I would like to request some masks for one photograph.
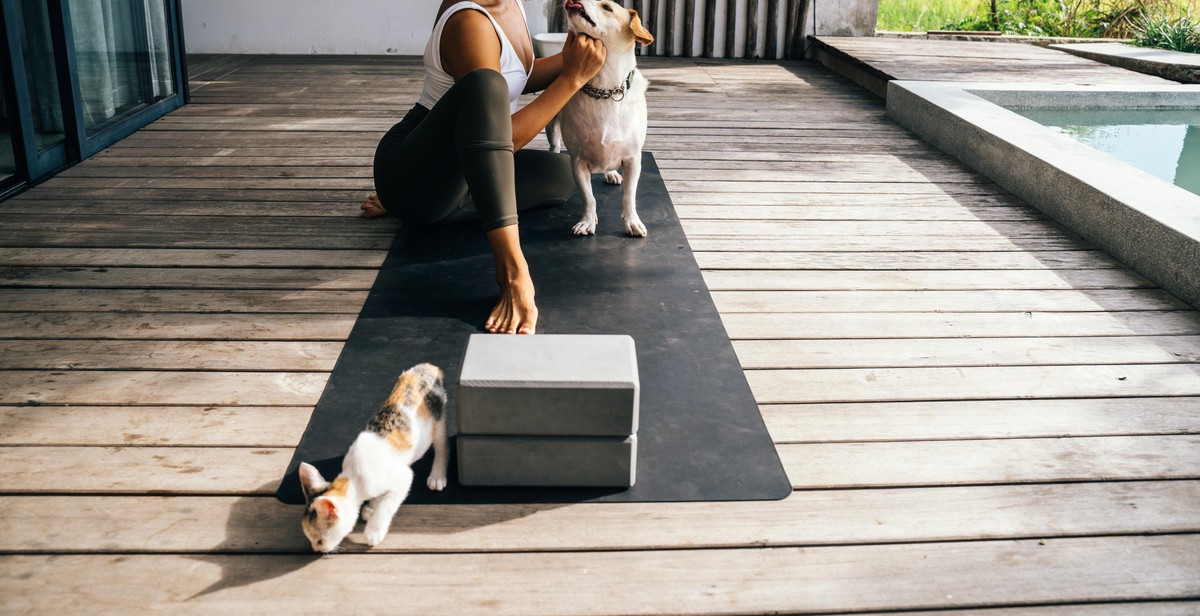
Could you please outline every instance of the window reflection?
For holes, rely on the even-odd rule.
[[[165,0],[73,0],[69,4],[84,112],[84,127],[90,131],[100,129],[115,119],[174,94],[171,76],[171,64]]]

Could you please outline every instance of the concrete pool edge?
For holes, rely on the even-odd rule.
[[[1200,54],[1182,52],[1134,46],[1125,42],[1094,42],[1051,44],[1050,48],[1088,59],[1131,70],[1183,83],[1200,83]]]
[[[1078,105],[1085,96],[1094,102],[1098,93],[1105,94],[1103,107],[1175,107],[1200,101],[1200,86],[1081,86],[893,81],[888,84],[887,115],[896,122],[985,176],[1192,306],[1200,307],[1200,197],[1097,151],[1000,106],[1005,105],[1038,107]]]

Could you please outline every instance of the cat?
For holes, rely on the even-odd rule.
[[[446,398],[442,369],[424,362],[405,371],[399,377],[391,394],[350,447],[343,461],[343,471],[331,482],[327,481],[314,466],[301,462],[299,476],[307,504],[301,527],[316,552],[327,553],[334,550],[353,529],[361,513],[366,525],[363,537],[371,548],[382,542],[399,507],[407,497],[414,477],[411,464],[422,458],[432,444],[436,456],[426,485],[433,491],[441,491],[447,484],[447,438],[445,412]]]

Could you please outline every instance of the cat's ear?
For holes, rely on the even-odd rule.
[[[338,512],[336,504],[329,498],[320,498],[314,502],[314,507],[322,516],[331,521],[337,520],[338,516]]]
[[[311,501],[314,495],[318,494],[326,489],[329,484],[315,467],[310,464],[302,462],[298,470],[299,477],[306,501]]]

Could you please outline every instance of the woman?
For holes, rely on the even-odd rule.
[[[363,204],[364,216],[373,217],[389,212],[409,224],[425,224],[449,218],[470,207],[477,212],[494,256],[500,296],[484,327],[492,332],[534,334],[537,320],[533,282],[519,242],[517,215],[518,209],[566,200],[575,189],[568,158],[544,151],[521,151],[556,115],[576,91],[597,73],[605,61],[604,45],[592,38],[569,33],[562,54],[535,61],[521,0],[481,0],[477,3],[444,0],[425,54],[425,84],[419,103],[381,139],[374,159],[374,179],[377,192]],[[543,92],[532,102],[517,112],[517,99],[522,92]]]

